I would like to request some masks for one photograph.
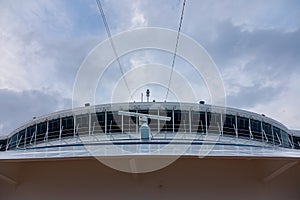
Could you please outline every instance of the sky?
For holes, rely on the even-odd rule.
[[[300,2],[296,0],[256,0],[250,1],[234,0],[187,0],[184,15],[181,32],[192,38],[198,43],[204,47],[217,66],[224,84],[228,106],[264,114],[281,122],[291,129],[300,129],[300,88]],[[92,49],[101,42],[108,38],[95,0],[0,0],[0,135],[6,135],[22,124],[34,117],[72,107],[72,95],[75,78],[81,64]],[[158,27],[177,30],[182,6],[182,0],[101,0],[102,4],[112,35],[142,27]],[[171,66],[172,58],[171,54],[149,50],[142,50],[119,58],[124,66],[133,66],[145,63],[160,63]],[[96,103],[103,103],[107,101],[109,88],[104,83],[112,79],[114,74],[120,73],[113,63],[99,87]],[[189,77],[192,85],[199,81],[187,68],[187,64],[178,58],[174,68],[185,76]],[[195,89],[198,94],[197,99],[210,101],[201,84],[196,84]],[[159,101],[163,92],[158,86],[153,95]],[[136,95],[136,101],[141,98]]]

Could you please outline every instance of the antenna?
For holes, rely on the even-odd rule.
[[[118,111],[118,114],[121,115],[130,116],[139,117],[139,119],[141,122],[140,132],[141,136],[141,140],[147,140],[151,139],[149,137],[151,133],[150,127],[148,125],[148,119],[152,119],[161,120],[170,121],[171,119],[171,117],[168,117],[156,115],[145,114],[133,112],[122,111]]]
[[[150,92],[150,90],[148,88],[146,91],[147,102],[149,102]]]

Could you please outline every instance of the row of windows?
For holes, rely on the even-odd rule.
[[[236,136],[237,133],[239,137],[250,138],[287,147],[291,147],[291,141],[296,140],[295,147],[300,148],[297,138],[293,138],[287,133],[274,126],[264,122],[239,116],[229,115],[228,114],[221,119],[221,114],[217,113],[193,111],[192,112],[176,110],[165,110],[164,112],[156,110],[131,110],[129,111],[141,113],[166,116],[171,117],[171,121],[160,121],[152,119],[147,120],[152,132],[195,132],[199,133],[214,132],[219,132],[219,134]],[[14,135],[8,140],[0,140],[0,150],[5,150],[8,143],[9,150],[17,147],[21,148],[38,142],[42,142],[56,138],[88,134],[124,132],[125,133],[135,132],[139,126],[139,121],[136,117],[122,116],[115,112],[104,112],[94,113],[89,116],[88,114],[77,115],[75,121],[73,116],[70,116],[59,119],[53,119],[48,122],[42,122],[36,125],[31,126],[21,131]]]

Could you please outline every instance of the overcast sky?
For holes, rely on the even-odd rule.
[[[282,122],[289,128],[300,129],[300,55],[300,2],[291,0],[270,0],[236,1],[187,0],[182,29],[182,33],[191,37],[204,47],[218,66],[223,79],[227,96],[227,105],[264,114]],[[72,107],[72,92],[76,74],[85,57],[93,48],[107,37],[95,0],[0,0],[0,134],[5,135],[33,117]],[[141,27],[161,27],[177,30],[183,0],[101,0],[112,34],[117,34],[123,31]],[[170,55],[149,52],[141,52],[131,55],[127,59],[123,58],[122,62],[131,64],[142,63],[160,62],[170,66],[171,62]],[[98,103],[105,102],[106,95],[102,95]],[[181,70],[180,59],[175,67]]]

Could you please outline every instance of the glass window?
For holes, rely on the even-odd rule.
[[[65,136],[73,136],[74,134],[74,123],[73,116],[68,116],[70,117],[66,117],[62,118],[62,134],[63,138]]]
[[[235,117],[236,116],[232,115],[227,114],[225,118],[225,122],[223,128],[223,134],[230,135],[235,135],[233,136],[237,135],[235,133],[234,127],[235,121]]]
[[[5,151],[6,149],[7,141],[5,138],[4,140],[0,140],[0,151]]]
[[[205,131],[205,118],[204,114],[205,114],[204,112],[194,111],[192,111],[191,114],[191,118],[192,132],[204,133]],[[201,114],[202,112],[203,116],[201,118]]]
[[[89,133],[88,130],[89,132],[89,115],[87,114],[83,114],[81,115],[77,115],[76,118],[76,127],[75,125],[76,130],[76,134],[83,135],[85,135]]]
[[[264,136],[264,140],[266,140],[266,139],[265,137],[267,137],[268,141],[268,142],[273,143],[273,139],[271,125],[268,123],[263,122],[262,124],[263,128],[264,133],[265,131],[266,136],[265,136]]]
[[[95,133],[105,133],[105,112],[98,112],[96,113],[98,122],[98,126],[95,126],[99,128],[95,130]]]
[[[158,120],[154,119],[149,119],[148,122],[149,127],[150,127],[152,132],[156,133],[160,131],[159,129],[158,131]],[[156,109],[154,110],[149,110],[149,111],[148,113],[152,115],[158,115],[158,110]],[[164,122],[165,121],[161,121],[159,122],[163,124]]]
[[[126,116],[124,114],[123,119],[123,133],[129,133],[136,132],[136,117]],[[120,126],[122,126],[121,124]],[[121,117],[122,119],[122,116]]]
[[[261,126],[261,122],[257,120],[251,119],[251,131],[253,135],[254,139],[260,140],[262,139]]]
[[[186,111],[174,110],[174,123],[176,133],[177,131],[182,132],[189,132],[189,111]]]
[[[295,149],[300,149],[300,137],[294,136],[293,137],[293,141]]]
[[[221,117],[220,113],[215,113],[207,112],[208,127],[209,129],[208,131],[215,133],[220,133],[221,127]]]
[[[7,149],[14,149],[16,147],[18,139],[18,133],[15,134],[10,138],[9,143],[9,148]]]
[[[282,140],[283,144],[282,142],[283,147],[290,148],[291,146],[290,145],[289,138],[289,134],[287,132],[283,131],[282,132]]]
[[[58,118],[59,119],[54,119],[49,121],[49,128],[48,137],[49,139],[58,138],[60,133],[60,119]]]
[[[179,127],[178,120],[179,119],[181,119],[181,114],[180,110],[174,110],[174,120],[172,117],[172,110],[165,110],[165,115],[166,113],[167,117],[171,117],[171,120],[170,121],[166,121],[161,123],[161,132],[172,132],[173,130],[173,119],[174,121],[174,132],[177,132]],[[175,123],[177,124],[175,127]]]
[[[280,129],[274,126],[273,127],[274,141],[276,145],[279,145],[281,143],[282,139],[281,138],[281,134]]]
[[[91,134],[95,134],[104,133],[104,117],[105,117],[104,112],[102,113],[103,112],[100,112],[96,113],[91,113]],[[103,121],[100,122],[99,119],[102,120],[103,118]],[[102,127],[103,125],[103,129]]]
[[[37,131],[36,140],[39,141],[44,141],[45,136],[47,129],[47,122],[43,122],[38,124],[37,125]]]
[[[27,128],[26,139],[26,145],[33,144],[35,138],[34,138],[36,126],[34,125],[32,126],[31,126]]]
[[[107,132],[109,133],[120,132],[118,133],[122,132],[120,127],[118,126],[120,125],[121,127],[121,124],[118,124],[119,123],[116,122],[120,120],[115,119],[119,117],[118,112],[119,111],[113,111],[115,112],[108,111],[107,114]]]
[[[237,125],[239,138],[240,136],[243,137],[250,138],[249,125],[249,119],[244,117],[238,116],[237,117]]]
[[[25,146],[25,136],[26,138],[25,133],[26,133],[25,129],[23,130],[21,130],[18,134],[18,139],[17,144],[19,148],[24,148]]]

